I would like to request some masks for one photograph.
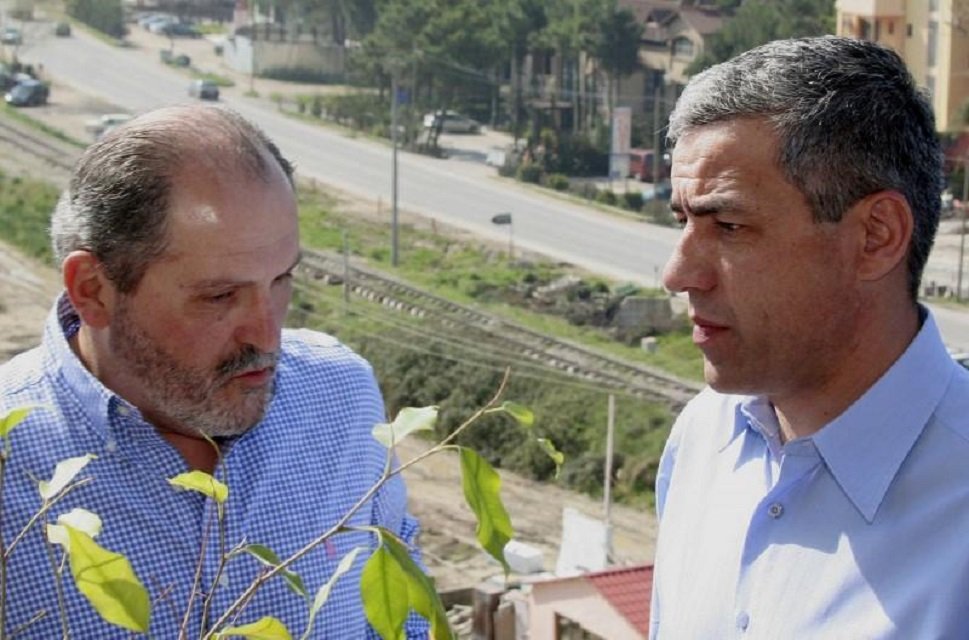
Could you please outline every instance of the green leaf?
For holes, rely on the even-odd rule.
[[[269,548],[263,545],[257,544],[249,544],[242,548],[245,552],[250,554],[267,566],[277,567],[281,562],[277,555]],[[305,586],[300,576],[294,572],[288,569],[283,569],[281,573],[282,577],[292,591],[304,598],[308,596]]]
[[[7,438],[12,430],[22,422],[34,409],[45,408],[43,405],[25,405],[11,410],[5,414],[0,419],[0,437]]]
[[[510,401],[506,401],[498,408],[510,415],[521,425],[525,427],[531,427],[534,423],[534,415],[532,411],[523,405]]]
[[[219,504],[223,504],[228,496],[228,487],[223,483],[216,479],[211,475],[202,471],[197,470],[177,475],[167,481],[174,487],[186,490],[196,491],[214,500]]]
[[[548,456],[552,459],[556,466],[555,475],[556,480],[559,476],[559,473],[564,462],[564,456],[549,439],[543,438],[537,438],[537,442]]]
[[[415,431],[432,430],[438,418],[438,406],[427,406],[420,408],[408,407],[401,409],[392,423],[380,423],[373,428],[373,435],[380,443],[389,448],[400,442]]]
[[[68,533],[70,568],[77,587],[105,621],[131,631],[147,633],[149,627],[150,601],[147,591],[135,575],[129,562],[124,556],[107,550],[98,545],[89,535],[68,525],[64,525]]]
[[[433,582],[423,571],[414,560],[404,543],[388,531],[383,530],[382,540],[399,565],[404,570],[407,581],[409,606],[431,623],[431,637],[435,640],[453,640],[454,636],[447,619],[445,610]]]
[[[460,451],[463,487],[466,500],[478,519],[476,533],[478,541],[487,552],[502,564],[506,575],[510,570],[504,555],[504,547],[513,536],[513,531],[508,514],[500,498],[500,477],[486,460],[469,448],[461,447]]]
[[[265,616],[255,622],[241,626],[228,628],[216,635],[218,639],[233,637],[240,637],[249,638],[253,640],[292,640],[291,636],[283,623],[279,620],[270,616]]]
[[[362,572],[360,585],[365,614],[373,629],[385,640],[399,640],[409,613],[408,592],[408,581],[404,570],[385,546],[381,545],[366,562]]]
[[[52,478],[49,482],[41,480],[38,484],[39,492],[42,499],[46,501],[52,499],[63,490],[90,461],[97,457],[92,454],[85,454],[87,455],[67,459],[60,461],[56,466]]]
[[[328,599],[333,587],[338,579],[349,571],[360,552],[364,550],[364,547],[356,547],[343,557],[335,570],[327,582],[320,587],[315,596],[310,609],[308,623],[306,631],[302,637],[306,638],[310,637],[310,633],[316,616]]]
[[[58,524],[47,524],[47,538],[51,543],[63,546],[65,550],[69,548],[69,537],[65,525],[69,526],[94,538],[102,531],[102,521],[98,515],[83,508],[75,508],[70,511],[57,517]]]

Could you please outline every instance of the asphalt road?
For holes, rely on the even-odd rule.
[[[513,213],[513,244],[615,279],[656,287],[660,271],[671,253],[678,231],[595,210],[497,178],[493,169],[478,163],[436,159],[402,152],[398,155],[399,207],[452,224],[490,238],[507,241],[510,229],[493,225],[490,218],[501,211]],[[112,47],[77,30],[72,38],[55,38],[49,23],[34,22],[26,25],[26,41],[20,52],[21,59],[43,64],[45,72],[56,80],[135,112],[186,100],[187,76],[164,66],[142,52]],[[305,124],[279,113],[271,103],[243,96],[244,86],[223,91],[223,101],[263,127],[295,162],[300,174],[368,198],[379,198],[389,205],[391,197],[391,150],[387,144],[351,136],[333,129]],[[946,308],[934,308],[947,340],[954,349],[969,350],[969,314]],[[930,263],[925,276],[943,283],[952,279],[952,265]]]

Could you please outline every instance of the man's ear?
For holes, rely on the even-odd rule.
[[[858,277],[866,281],[875,281],[884,277],[900,266],[905,267],[914,225],[913,213],[909,204],[903,195],[893,190],[885,190],[867,196],[851,207],[851,215],[856,216],[862,232],[862,241],[859,248]]]
[[[103,328],[109,324],[117,292],[107,277],[100,261],[90,251],[78,250],[70,253],[62,262],[62,276],[67,295],[83,323],[94,328]]]

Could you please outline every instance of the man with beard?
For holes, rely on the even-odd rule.
[[[663,275],[667,289],[687,294],[694,341],[703,354],[707,388],[688,404],[674,425],[658,470],[656,501],[660,518],[651,613],[651,638],[965,638],[969,628],[969,373],[949,357],[931,312],[917,301],[920,279],[939,221],[943,160],[931,108],[897,54],[874,43],[844,38],[825,37],[771,42],[691,78],[670,118],[669,137],[673,144],[671,208],[684,230]]]
[[[333,526],[382,477],[387,453],[371,436],[372,426],[385,420],[381,396],[369,365],[333,338],[307,330],[282,330],[300,250],[292,166],[262,132],[227,108],[194,106],[160,108],[128,123],[85,150],[53,215],[51,235],[66,287],[50,316],[41,345],[0,367],[0,410],[41,404],[14,433],[3,485],[3,537],[8,543],[41,507],[35,478],[50,478],[58,461],[87,454],[97,456],[83,472],[94,480],[72,492],[47,516],[50,521],[78,506],[96,513],[104,523],[97,540],[103,547],[126,555],[153,600],[150,635],[157,638],[199,637],[265,568],[246,553],[223,562],[226,552],[241,542],[265,545],[284,559]],[[67,575],[60,594],[53,574],[58,565],[37,525],[10,556],[7,569],[6,632],[24,625],[28,637],[60,637],[63,620],[74,638],[123,638],[129,634],[104,622]],[[406,512],[405,486],[395,477],[345,524],[357,531],[338,535],[291,565],[312,594],[330,578],[341,559],[356,547],[374,548],[374,535],[360,528],[383,526],[412,544],[418,525]],[[359,638],[375,636],[364,617],[360,593],[361,557],[337,583],[314,625],[314,637]],[[308,604],[277,577],[259,590],[235,625],[273,615],[295,633],[306,627]],[[198,493],[174,490],[167,480],[192,469],[211,473],[230,487],[224,511]],[[408,637],[427,637],[426,622],[412,615]]]

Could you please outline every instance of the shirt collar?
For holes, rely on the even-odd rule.
[[[930,312],[920,306],[920,313],[925,319],[919,332],[906,350],[881,378],[847,409],[811,437],[827,467],[846,495],[868,522],[872,521],[890,485],[915,442],[922,432],[943,395],[954,370],[935,321]],[[738,396],[736,404],[733,428],[724,431],[720,445],[721,451],[748,429],[757,432],[769,445],[778,428],[776,415],[770,402],[762,396]]]
[[[66,293],[62,293],[52,309],[46,322],[43,342],[46,350],[47,368],[76,399],[78,408],[86,417],[93,430],[107,441],[111,439],[110,412],[133,413],[138,410],[104,386],[84,365],[68,343],[77,333],[81,325],[80,319]]]
[[[934,319],[927,310],[919,308],[925,319],[919,332],[903,354],[870,389],[845,411],[813,436],[819,452],[844,492],[869,522],[873,520],[891,484],[916,441],[923,431],[944,394],[954,370],[952,359],[947,352]]]

